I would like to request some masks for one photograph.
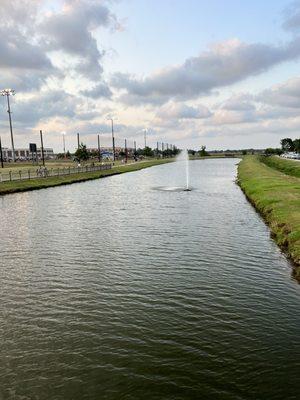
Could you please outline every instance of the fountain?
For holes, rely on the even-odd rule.
[[[183,149],[180,154],[177,156],[177,160],[179,161],[183,161],[185,165],[186,184],[184,191],[191,191],[190,185],[189,182],[189,155],[187,149]]]
[[[185,150],[182,150],[178,156],[177,155],[176,162],[178,162],[183,163],[185,171],[185,178],[186,182],[184,187],[171,186],[155,187],[154,189],[158,190],[167,191],[177,192],[182,191],[190,191],[192,190],[190,186],[189,177],[189,157],[187,149],[183,149]]]

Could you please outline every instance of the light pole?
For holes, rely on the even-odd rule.
[[[1,168],[4,168],[3,158],[2,147],[1,136],[0,138],[0,156],[1,164]]]
[[[115,161],[115,144],[114,129],[114,119],[110,117],[106,118],[111,121],[111,126],[112,136],[112,140],[113,156],[113,161]]]
[[[127,141],[125,138],[125,163],[129,162],[128,161],[128,154],[127,145]]]
[[[144,134],[144,138],[145,148],[147,147],[147,133],[148,129],[143,129]]]
[[[100,136],[98,133],[97,137],[98,149],[98,161],[101,162],[101,156],[100,141]]]
[[[65,143],[65,138],[66,132],[63,131],[62,133],[63,141],[63,146],[64,158],[66,158],[66,154]]]
[[[43,135],[42,130],[40,130],[40,134],[41,146],[41,154],[43,166],[45,166],[44,150],[43,141]]]
[[[12,150],[13,160],[15,163],[15,156],[14,141],[13,136],[12,121],[11,116],[10,103],[9,96],[14,95],[15,95],[15,91],[12,89],[4,89],[1,91],[1,95],[7,97],[7,101],[8,109],[7,111],[9,115],[9,120],[10,128],[11,140]]]

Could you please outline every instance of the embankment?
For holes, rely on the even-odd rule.
[[[300,162],[298,161],[285,159],[278,156],[272,156],[270,157],[261,157],[260,160],[262,162],[268,166],[281,172],[287,175],[294,176],[300,178]]]
[[[238,182],[248,199],[263,217],[269,226],[274,239],[281,248],[295,264],[295,276],[300,280],[300,178],[285,174],[274,167],[266,165],[265,160],[256,156],[246,156],[240,163],[238,169]],[[285,168],[284,164],[280,164],[281,169]],[[286,160],[278,160],[283,162]],[[295,174],[294,168],[293,173]]]
[[[174,159],[162,159],[160,160],[153,160],[145,161],[114,167],[112,169],[108,170],[89,172],[60,176],[34,179],[8,182],[4,182],[0,183],[0,195],[4,195],[19,192],[35,190],[44,188],[76,183],[105,177],[139,170],[157,165],[174,161]]]

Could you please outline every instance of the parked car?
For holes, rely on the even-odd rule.
[[[300,159],[300,154],[298,153],[293,152],[289,152],[288,153],[284,153],[280,156],[283,158],[290,159]]]

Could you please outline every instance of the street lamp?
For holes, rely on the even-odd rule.
[[[9,96],[14,95],[15,95],[15,90],[11,89],[5,89],[1,90],[1,95],[7,97],[7,101],[8,109],[7,111],[9,115],[9,120],[10,128],[11,140],[12,150],[13,160],[15,163],[15,153],[13,136],[12,121],[11,116],[10,103]]]
[[[101,156],[100,141],[100,136],[98,133],[97,137],[98,143],[98,159],[100,163],[101,161]]]
[[[66,132],[64,131],[62,132],[60,133],[62,133],[63,141],[63,146],[64,158],[66,158],[66,154],[65,143],[65,138]]]
[[[106,119],[111,121],[112,138],[113,156],[113,161],[115,161],[115,144],[114,129],[114,119],[111,117],[109,117]],[[116,118],[115,119],[116,121]]]
[[[147,135],[148,129],[143,129],[144,134],[144,138],[145,148],[147,147]]]

